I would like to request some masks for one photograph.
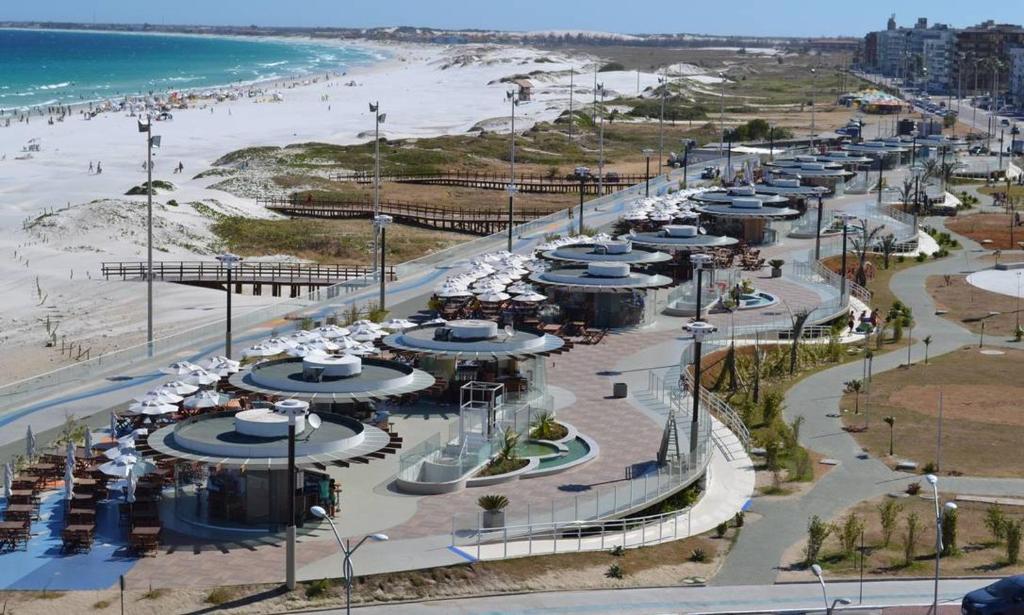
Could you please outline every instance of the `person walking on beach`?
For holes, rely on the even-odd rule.
[[[101,161],[97,161],[96,166],[96,173],[97,175],[102,173]]]
[[[91,160],[89,163],[89,167],[88,171],[91,175],[93,173],[94,169],[93,163]]]

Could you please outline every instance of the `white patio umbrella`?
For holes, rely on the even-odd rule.
[[[399,331],[414,328],[418,326],[417,324],[407,319],[393,318],[382,324],[384,328],[394,331]]]
[[[162,383],[156,390],[167,391],[171,392],[175,394],[184,396],[192,394],[198,390],[197,386],[178,380]]]
[[[103,452],[103,456],[109,460],[113,460],[126,455],[132,455],[136,454],[135,443],[133,438],[129,437],[120,439],[117,447],[113,447]]]
[[[163,403],[156,400],[147,400],[134,403],[129,406],[128,411],[137,414],[152,416],[157,416],[174,413],[179,409],[176,406],[168,403]]]
[[[171,364],[168,366],[159,370],[163,373],[176,376],[185,375],[198,367],[198,366],[188,361],[180,361]]]
[[[335,325],[325,325],[316,329],[316,332],[326,339],[333,339],[343,337],[349,335],[349,329]]]
[[[461,298],[472,297],[473,293],[470,291],[465,289],[450,287],[444,287],[434,294],[439,298],[446,299]]]
[[[348,353],[357,356],[364,356],[377,353],[378,349],[369,343],[362,343],[346,351]]]
[[[29,460],[33,459],[35,458],[36,440],[35,436],[32,430],[31,425],[27,426],[26,441],[26,453]]]
[[[509,299],[510,295],[504,292],[489,292],[491,293],[481,294],[477,298],[480,302],[487,303],[500,303]]]
[[[320,355],[325,354],[324,351],[308,344],[299,344],[294,347],[288,349],[286,354],[290,356],[303,358],[307,356]]]
[[[127,478],[131,472],[132,468],[140,459],[134,455],[129,455],[125,454],[99,466],[99,471],[106,475],[121,478]]]
[[[181,402],[184,398],[184,397],[175,393],[157,388],[152,390],[141,396],[135,397],[134,400],[139,402],[150,401],[168,404],[176,404]]]
[[[254,345],[243,352],[243,358],[276,356],[286,351],[287,346],[277,345],[273,345],[263,342]]]
[[[270,346],[275,346],[283,349],[278,352],[282,352],[288,347],[293,346],[298,342],[294,340],[289,338],[273,337],[265,341],[264,343]]]
[[[200,366],[210,371],[220,372],[221,371],[226,371],[230,373],[237,373],[240,369],[240,362],[231,359],[225,356],[213,356],[203,362]]]
[[[300,330],[289,336],[290,341],[295,344],[308,343],[322,339],[318,332],[304,330]]]
[[[337,350],[346,350],[357,347],[361,344],[350,337],[336,338],[332,343],[339,348]]]
[[[214,391],[204,391],[185,400],[182,406],[188,409],[203,409],[223,406],[230,400],[230,396],[221,394]]]
[[[513,299],[514,302],[525,303],[535,303],[543,301],[547,299],[546,296],[536,292],[530,292],[515,296]]]
[[[200,368],[191,372],[183,378],[184,381],[191,384],[203,386],[213,384],[219,381],[220,377],[218,375]]]
[[[12,494],[13,472],[10,462],[4,464],[3,472],[4,476],[4,496],[7,501],[10,501]]]
[[[447,323],[448,321],[441,317],[435,317],[435,318],[428,320],[423,323],[425,325],[442,325]]]

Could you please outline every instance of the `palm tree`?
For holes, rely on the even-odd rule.
[[[557,427],[557,423],[552,412],[542,412],[535,419],[531,426],[531,437],[539,439],[548,440],[553,439],[556,434]]]
[[[913,199],[915,182],[913,178],[908,177],[903,180],[902,185],[898,190],[901,202],[904,206],[904,210],[907,210]]]
[[[859,396],[863,386],[863,381],[859,379],[855,379],[844,383],[844,389],[846,393],[855,393],[855,414],[859,414]]]
[[[495,460],[497,463],[508,462],[513,462],[519,459],[518,447],[520,436],[518,432],[511,428],[507,428],[502,433],[502,435],[499,452]]]
[[[794,375],[797,364],[799,343],[802,337],[803,330],[812,312],[807,309],[801,309],[791,314],[792,328],[792,343],[790,348],[789,367],[789,371],[790,375]]]
[[[897,246],[897,242],[894,234],[890,233],[881,238],[879,245],[880,250],[883,256],[883,268],[888,269],[890,265],[890,257],[896,252]]]
[[[868,253],[874,243],[877,236],[885,227],[882,225],[869,229],[868,223],[868,219],[862,219],[859,231],[861,235],[852,239],[854,251],[858,258],[858,267],[855,274],[855,281],[861,286],[866,286],[867,282],[866,277],[866,262]]]
[[[884,422],[889,425],[890,429],[889,456],[894,456],[894,432],[895,416],[885,416],[883,419]]]
[[[927,366],[928,362],[928,353],[929,347],[933,340],[931,335],[928,335],[922,340],[925,346],[925,353],[924,362]]]

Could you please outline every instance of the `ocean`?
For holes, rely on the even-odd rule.
[[[0,29],[0,109],[79,103],[118,98],[128,95],[200,89],[286,77],[346,70],[353,65],[370,63],[382,58],[377,52],[353,47],[309,42],[203,36],[114,33],[77,31]]]

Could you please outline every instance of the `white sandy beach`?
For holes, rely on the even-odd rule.
[[[224,154],[243,147],[316,141],[346,144],[365,141],[374,121],[366,102],[378,100],[387,117],[383,133],[390,138],[461,134],[482,121],[488,129],[507,130],[506,84],[499,79],[536,70],[534,100],[518,106],[517,129],[538,120],[551,120],[568,106],[569,68],[576,67],[576,106],[591,102],[595,59],[521,47],[471,46],[382,46],[371,42],[357,45],[384,49],[390,59],[329,80],[292,87],[278,83],[264,88],[284,98],[279,102],[247,98],[175,112],[173,120],[154,123],[154,133],[162,136],[162,147],[156,151],[154,179],[173,181],[177,190],[155,196],[155,260],[210,259],[216,251],[216,239],[208,229],[211,218],[189,204],[198,201],[219,212],[268,217],[253,201],[209,188],[218,178],[191,179]],[[92,348],[92,355],[143,342],[145,319],[145,287],[141,283],[99,280],[101,261],[145,259],[145,197],[123,197],[126,190],[145,181],[145,137],[137,132],[135,117],[113,111],[85,121],[79,114],[51,126],[42,118],[0,129],[0,305],[0,344],[9,350],[0,357],[0,385],[68,363],[58,352],[44,347],[46,318],[61,322],[57,333]],[[209,290],[156,283],[156,328],[158,338],[222,316],[223,294]],[[634,71],[600,73],[599,78],[611,95],[636,93],[638,77]],[[240,295],[235,303],[240,313],[276,299]],[[25,160],[22,148],[32,139],[40,139],[41,150]],[[22,224],[51,209],[57,212],[27,231]],[[640,90],[657,84],[656,74],[639,74]],[[89,174],[89,163],[102,162],[103,174]],[[688,67],[695,86],[706,77]],[[185,166],[182,174],[171,173],[179,161]]]

